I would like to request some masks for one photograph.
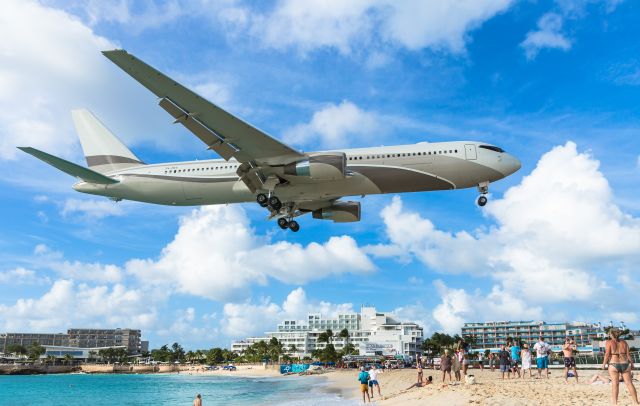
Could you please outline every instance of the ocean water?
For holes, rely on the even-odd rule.
[[[191,405],[196,394],[201,393],[204,406],[215,405],[233,406],[238,405],[314,405],[323,406],[346,402],[335,393],[328,391],[324,380],[320,377],[252,378],[179,374],[141,374],[131,375],[109,374],[62,374],[56,375],[0,376],[0,406],[34,405],[43,406],[63,405],[67,406],[80,405],[104,406],[121,405]]]

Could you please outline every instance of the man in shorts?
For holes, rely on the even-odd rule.
[[[573,372],[577,383],[578,381],[578,376],[575,359],[574,355],[577,350],[577,346],[575,342],[571,337],[567,337],[563,346],[562,349],[564,360],[564,371],[565,383],[568,383],[568,375],[569,369],[573,368]]]
[[[360,372],[358,376],[358,380],[360,383],[360,388],[363,398],[363,403],[365,403],[365,396],[368,401],[371,402],[368,389],[368,382],[370,378],[368,372],[366,372],[364,367],[360,367]]]
[[[538,374],[538,379],[540,379],[542,370],[544,369],[546,374],[547,379],[549,379],[549,372],[548,367],[549,361],[548,354],[550,350],[550,346],[545,342],[541,334],[538,341],[534,346],[534,350],[536,351],[536,359]]]
[[[374,363],[368,372],[369,374],[370,379],[368,383],[369,388],[371,393],[370,394],[371,399],[373,399],[374,395],[374,386],[376,386],[378,391],[379,396],[381,397],[381,391],[380,386],[377,379],[378,374],[382,372],[381,370],[377,369],[376,365]]]
[[[510,349],[512,362],[511,363],[511,367],[512,371],[514,374],[514,379],[516,374],[520,377],[519,365],[521,361],[520,352],[521,354],[521,349],[520,347],[515,340],[511,343]]]
[[[510,351],[507,351],[505,346],[501,344],[500,351],[498,355],[500,370],[502,374],[502,379],[505,380],[505,372],[507,375],[508,379],[510,379],[510,375],[511,357]]]

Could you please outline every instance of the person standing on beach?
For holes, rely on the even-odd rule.
[[[505,346],[501,345],[501,350],[498,355],[500,368],[500,372],[502,373],[502,380],[506,379],[505,378],[505,373],[507,373],[508,380],[510,379],[511,353],[507,351]]]
[[[544,369],[546,374],[546,378],[549,379],[549,372],[548,367],[549,361],[548,354],[550,350],[550,346],[545,342],[541,334],[538,341],[534,346],[534,350],[536,351],[536,359],[538,375],[538,379],[540,379],[542,370]]]
[[[528,370],[529,374],[529,378],[531,378],[532,377],[531,372],[531,353],[529,350],[529,346],[525,343],[521,352],[522,367],[521,370],[522,373],[521,376],[524,380],[526,371]]]
[[[453,355],[452,360],[452,370],[453,370],[456,381],[460,381],[461,380],[461,376],[460,372],[461,368],[460,355],[460,351],[456,351]]]
[[[452,380],[451,374],[452,364],[452,359],[450,355],[449,354],[449,350],[445,348],[444,354],[441,358],[440,368],[442,372],[442,379],[443,385],[445,382],[445,378],[447,373],[448,373],[450,383]]]
[[[520,378],[519,363],[521,362],[520,357],[521,348],[520,347],[515,340],[514,340],[511,345],[510,349],[511,353],[511,367],[514,374],[514,379],[516,374],[518,375],[518,378]]]
[[[418,386],[422,385],[423,381],[423,369],[422,364],[419,360],[416,366],[417,370],[417,382]]]
[[[193,402],[193,406],[202,406],[202,399],[200,394],[197,394]]]
[[[608,363],[608,369],[612,382],[612,403],[617,404],[619,389],[619,380],[621,376],[634,403],[639,404],[637,393],[632,380],[633,360],[630,355],[628,343],[624,340],[620,339],[620,330],[612,327],[609,331],[610,340],[607,340],[605,346],[605,355],[602,366],[603,370]]]
[[[562,349],[564,360],[564,373],[565,383],[568,383],[568,375],[569,369],[573,368],[574,375],[578,384],[578,376],[575,359],[574,355],[577,348],[575,341],[571,338],[567,337],[563,346]]]
[[[368,373],[369,373],[370,381],[369,379],[368,385],[370,389],[371,393],[370,394],[371,399],[373,399],[374,395],[374,386],[376,386],[378,391],[379,397],[381,397],[381,391],[380,386],[377,379],[378,374],[382,372],[381,370],[377,369],[376,365],[374,363],[371,368]]]
[[[358,376],[358,380],[360,383],[360,388],[362,395],[364,404],[367,399],[370,403],[371,401],[368,389],[368,382],[370,378],[368,372],[366,372],[364,367],[360,367],[360,372]],[[366,395],[366,399],[365,401],[365,397]]]
[[[488,358],[489,365],[491,373],[492,372],[494,372],[495,368],[495,356],[494,354],[490,352]]]
[[[478,354],[478,364],[481,371],[484,369],[483,360],[484,362],[484,355],[482,351],[481,350]]]

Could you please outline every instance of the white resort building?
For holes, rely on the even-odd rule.
[[[267,341],[274,337],[282,343],[285,349],[290,349],[292,345],[296,347],[295,356],[310,356],[315,349],[323,349],[327,344],[323,342],[318,342],[318,336],[329,328],[334,334],[331,342],[339,352],[348,342],[354,345],[359,351],[360,355],[403,355],[414,356],[420,353],[423,339],[423,329],[417,323],[398,321],[392,313],[379,312],[373,307],[363,306],[359,313],[349,313],[339,314],[334,318],[325,318],[319,313],[309,314],[306,320],[285,320],[278,324],[275,331],[266,332],[264,337],[253,337],[231,343],[231,350],[241,354],[248,346],[259,341]],[[337,336],[345,328],[349,334],[349,338],[345,339]]]

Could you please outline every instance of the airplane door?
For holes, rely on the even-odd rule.
[[[477,155],[476,146],[473,144],[465,144],[465,156],[467,160],[475,160],[477,159]]]

